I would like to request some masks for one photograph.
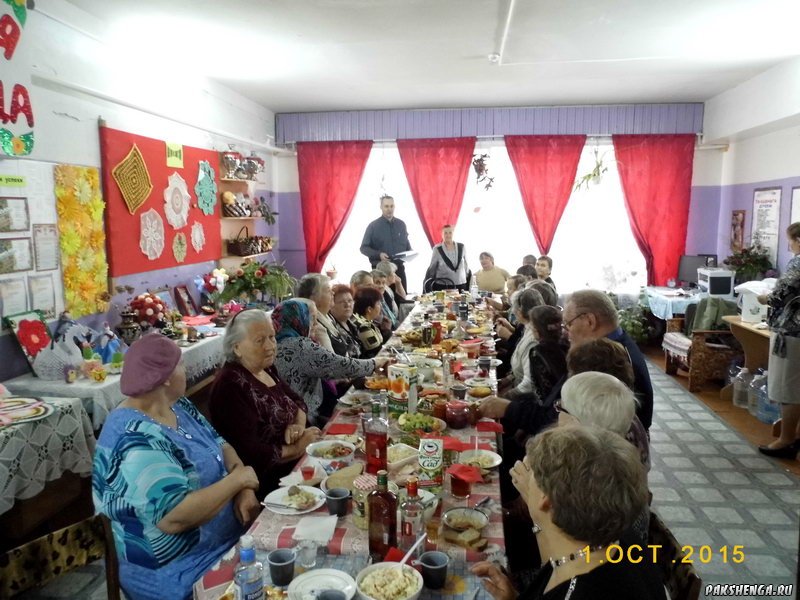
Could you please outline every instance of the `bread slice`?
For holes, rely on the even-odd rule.
[[[480,532],[474,529],[467,529],[459,534],[458,538],[460,545],[469,545],[477,540],[481,537]]]
[[[334,472],[328,478],[326,482],[327,489],[338,488],[345,488],[353,491],[353,480],[360,475],[363,469],[363,463],[356,463]]]

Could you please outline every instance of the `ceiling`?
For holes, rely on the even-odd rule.
[[[104,36],[110,44],[135,51],[137,55],[164,65],[164,56],[180,56],[183,64],[226,85],[275,112],[297,112],[366,109],[393,109],[704,101],[789,58],[800,55],[800,37],[796,32],[800,0],[471,0],[147,0],[69,0],[105,23]],[[502,51],[500,64],[491,64],[487,56]]]

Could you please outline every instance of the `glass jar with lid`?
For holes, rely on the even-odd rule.
[[[470,420],[469,407],[467,403],[462,401],[452,401],[447,403],[446,412],[446,421],[448,426],[452,429],[463,429],[469,426]]]
[[[373,490],[377,488],[377,476],[369,474],[364,474],[357,477],[353,483],[353,523],[360,529],[367,530],[369,522],[369,514],[367,501],[367,497]]]

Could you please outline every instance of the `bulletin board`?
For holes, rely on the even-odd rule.
[[[215,151],[180,145],[100,126],[103,185],[106,204],[106,226],[110,277],[115,277],[219,259],[221,251],[220,213],[218,187],[219,158]]]
[[[65,307],[57,227],[58,217],[54,197],[53,163],[33,160],[0,159],[0,198],[9,199],[0,203],[0,318],[30,310],[39,310],[49,319],[54,319]]]

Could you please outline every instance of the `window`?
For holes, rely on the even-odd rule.
[[[561,219],[550,253],[554,263],[553,278],[561,294],[588,287],[635,294],[646,281],[645,263],[631,232],[612,146],[600,146],[604,164],[608,169],[600,184],[573,193]],[[489,153],[488,174],[495,179],[489,191],[476,182],[474,171],[470,169],[464,200],[454,233],[455,240],[465,244],[469,267],[476,273],[480,268],[479,255],[484,250],[494,255],[496,265],[514,274],[526,254],[540,255],[523,207],[514,171],[504,145],[500,142],[478,142],[475,153]],[[325,268],[336,267],[339,281],[346,282],[357,269],[369,269],[369,261],[358,251],[367,225],[380,215],[379,198],[385,193],[394,196],[396,205],[395,215],[407,224],[411,246],[420,255],[406,265],[409,291],[419,292],[431,257],[430,247],[416,212],[399,155],[395,145],[373,147],[349,218],[340,237],[326,261]],[[577,173],[579,177],[594,167],[593,146],[587,145],[582,154]]]

